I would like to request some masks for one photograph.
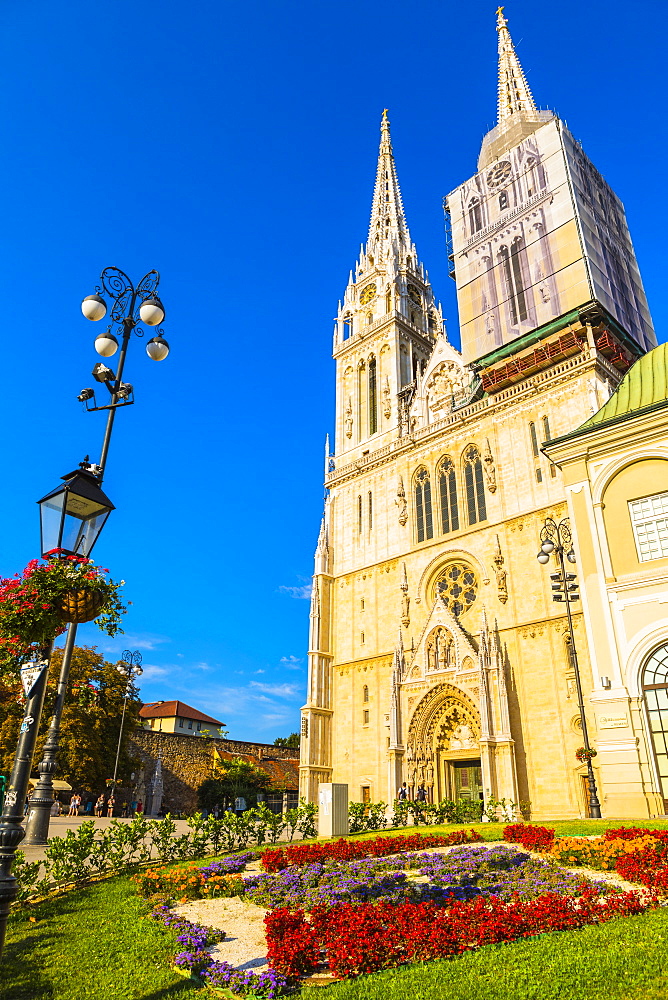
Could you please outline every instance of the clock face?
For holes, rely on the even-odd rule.
[[[489,187],[494,188],[506,183],[511,175],[512,171],[512,165],[507,161],[502,161],[494,166],[487,175],[487,183]]]
[[[371,301],[375,297],[376,293],[376,286],[373,282],[364,288],[361,294],[360,299],[360,303],[364,305]]]
[[[408,295],[414,303],[421,306],[421,297],[419,292],[417,288],[413,285],[409,285],[407,291],[408,291]]]

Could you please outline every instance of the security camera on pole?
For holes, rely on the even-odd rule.
[[[589,797],[589,814],[591,818],[601,818],[601,811],[591,759],[595,752],[590,746],[574,633],[571,609],[571,603],[579,601],[577,578],[575,573],[567,571],[566,560],[571,564],[575,564],[576,560],[569,518],[564,518],[559,524],[551,518],[547,518],[540,534],[541,548],[536,559],[542,564],[548,564],[553,553],[557,559],[558,571],[550,574],[553,601],[565,603],[569,635],[571,660],[573,667],[584,742],[584,755],[587,766],[587,778]]]

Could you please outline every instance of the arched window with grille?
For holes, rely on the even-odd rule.
[[[362,496],[358,494],[357,503],[357,510],[358,530],[358,534],[362,534],[363,509],[363,505]]]
[[[660,792],[664,800],[664,808],[668,810],[668,643],[665,643],[652,653],[644,667],[642,675],[642,687],[653,747],[657,773],[660,784]]]
[[[377,432],[377,368],[376,358],[372,357],[369,362],[368,371],[368,396],[369,418],[369,434],[372,435]]]
[[[373,496],[372,491],[368,491],[368,529],[371,533],[373,526]]]
[[[459,526],[458,500],[457,495],[456,473],[454,464],[449,457],[445,457],[440,462],[437,473],[441,521],[441,530],[443,534],[458,530]]]
[[[432,507],[430,478],[427,470],[423,467],[416,472],[414,491],[415,500],[416,520],[417,541],[420,542],[433,537],[433,528]]]
[[[464,480],[466,495],[468,522],[470,526],[486,519],[486,505],[484,487],[482,463],[479,449],[474,445],[469,445],[465,451],[464,456]]]

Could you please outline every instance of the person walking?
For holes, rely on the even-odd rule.
[[[74,806],[75,811],[73,815],[78,816],[81,805],[81,796],[78,792],[73,799],[75,799]]]
[[[115,804],[115,797],[112,795],[110,795],[107,801],[107,815],[109,818],[113,817],[113,813]]]
[[[76,793],[73,793],[70,798],[68,816],[75,816],[76,798]]]
[[[426,790],[424,786],[425,785],[421,785],[418,790],[416,797],[417,801],[422,803],[426,802]]]
[[[95,808],[94,812],[96,817],[101,817],[105,806],[105,798],[103,793],[98,798],[95,804]]]
[[[397,796],[398,801],[405,801],[407,798],[407,786],[405,781],[402,786],[398,789]]]

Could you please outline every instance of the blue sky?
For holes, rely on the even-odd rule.
[[[105,265],[118,265],[136,278],[157,267],[172,352],[164,363],[152,363],[136,339],[125,370],[138,402],[118,415],[105,485],[116,506],[95,552],[96,558],[127,584],[127,634],[112,642],[88,625],[79,635],[113,657],[125,647],[141,649],[146,667],[141,691],[146,700],[178,697],[225,720],[232,737],[270,741],[295,729],[304,695],[309,581],[322,504],[322,447],[333,416],[332,318],[368,224],[382,108],[388,107],[408,224],[457,342],[455,287],[446,274],[441,198],[474,172],[481,137],[494,123],[496,104],[495,3],[339,1],[335,3],[204,0],[188,5],[171,0],[114,0],[114,4],[6,0],[0,7],[0,175],[4,489],[0,494],[0,574],[10,575],[38,552],[37,500],[88,453],[98,455],[103,417],[84,413],[75,395],[91,381],[96,327],[81,316],[79,304]],[[666,340],[665,253],[665,43],[668,7],[664,2],[571,2],[549,7],[518,0],[505,10],[537,103],[557,110],[624,202],[659,339]]]

